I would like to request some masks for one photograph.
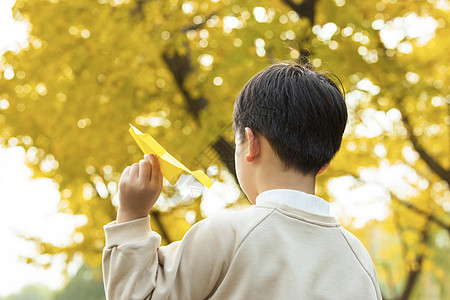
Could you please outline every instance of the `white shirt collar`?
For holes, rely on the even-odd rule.
[[[329,207],[329,203],[320,197],[297,190],[289,189],[272,189],[261,192],[256,198],[256,204],[262,204],[265,202],[275,202],[281,204],[287,205],[307,212],[319,215],[330,216]]]

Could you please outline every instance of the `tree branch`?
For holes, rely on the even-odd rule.
[[[235,177],[237,182],[237,177],[235,167],[235,149],[231,143],[229,142],[221,135],[217,140],[212,146],[216,151],[219,155],[221,160],[225,165],[231,174]]]
[[[408,300],[418,279],[421,272],[422,271],[423,261],[425,257],[425,251],[422,249],[415,259],[414,265],[411,266],[406,283],[405,287],[399,299],[402,300]],[[424,244],[428,244],[428,238],[431,220],[427,218],[427,221],[424,227],[421,231],[421,238],[419,243]]]
[[[392,191],[386,188],[386,189],[390,194],[391,198],[401,205],[425,217],[430,221],[441,227],[441,228],[445,230],[450,234],[450,225],[443,221],[438,218],[435,214],[428,212],[425,211],[419,208],[412,203],[399,199]],[[352,173],[348,173],[357,180],[364,183],[367,183],[367,181],[362,179],[357,175]]]
[[[145,3],[149,1],[147,0],[137,0],[136,3],[136,7],[130,11],[131,15],[134,16],[139,15],[137,16],[143,17],[143,12],[142,10]]]
[[[437,218],[434,214],[430,213],[427,212],[419,208],[413,204],[399,199],[397,197],[393,196],[393,197],[396,201],[397,202],[402,205],[418,214],[419,214],[425,217],[448,232],[449,236],[450,234],[450,224],[447,224],[441,220]]]
[[[198,124],[199,120],[199,114],[202,109],[206,107],[208,103],[207,99],[202,96],[195,98],[192,97],[184,85],[185,80],[188,75],[193,71],[190,62],[189,50],[186,45],[187,50],[186,54],[182,55],[178,53],[174,53],[170,54],[168,52],[164,52],[162,55],[164,61],[171,72],[176,82],[179,89],[183,95],[187,103],[189,111]]]
[[[161,221],[160,216],[160,212],[155,210],[151,210],[150,214],[153,219],[156,223],[158,225],[161,236],[167,243],[168,244],[169,244],[173,241],[169,238],[169,236],[164,226]]]
[[[414,134],[412,128],[409,118],[401,108],[400,109],[403,123],[408,133],[409,138],[416,152],[418,152],[420,156],[431,170],[435,173],[442,179],[447,182],[448,185],[450,185],[450,170],[446,170],[422,147],[417,138]]]
[[[315,10],[316,0],[304,0],[300,3],[297,3],[292,0],[282,0],[282,3],[283,2],[290,7],[301,17],[307,18],[312,26],[315,22]]]
[[[208,105],[209,101],[203,95],[194,99],[184,85],[186,77],[193,71],[189,54],[190,53],[188,45],[185,46],[187,50],[185,55],[181,55],[177,53],[170,54],[167,51],[162,54],[163,59],[171,72],[176,82],[178,87],[186,101],[188,106],[188,110],[194,118],[199,126],[201,126],[199,119],[199,112]],[[219,135],[218,139],[213,143],[212,147],[218,154],[220,159],[225,165],[231,174],[237,179],[235,168],[234,151],[234,147],[223,135]],[[197,29],[205,24],[207,20],[217,13],[213,11],[202,23],[184,27],[182,31]]]

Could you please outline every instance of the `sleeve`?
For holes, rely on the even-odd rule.
[[[235,243],[232,236],[232,230],[227,230],[218,222],[205,219],[195,224],[186,234],[182,240],[166,246],[160,246],[161,237],[150,229],[150,216],[120,224],[110,223],[104,226],[106,238],[102,264],[105,293],[108,300],[129,299],[205,299],[215,290],[225,274],[232,256]]]
[[[337,227],[340,230],[353,253],[358,260],[364,270],[370,278],[375,294],[373,298],[380,300],[382,299],[382,297],[378,281],[375,267],[369,253],[362,243],[357,237],[347,230],[341,226]]]

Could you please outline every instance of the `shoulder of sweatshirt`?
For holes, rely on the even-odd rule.
[[[352,251],[364,270],[365,270],[372,280],[373,283],[377,291],[378,295],[379,293],[376,270],[370,255],[367,250],[359,239],[350,232],[341,226],[340,225],[339,229]]]
[[[276,210],[274,208],[258,207],[254,205],[240,211],[224,211],[208,217],[196,223],[190,230],[200,231],[207,235],[215,237],[214,239],[227,240],[227,243],[234,243],[234,250],[235,252],[242,242],[251,232],[255,228],[265,220],[270,215]]]
[[[340,225],[339,230],[340,230],[351,249],[360,262],[364,269],[369,270],[374,270],[374,266],[369,253],[360,240],[350,232],[341,226]]]

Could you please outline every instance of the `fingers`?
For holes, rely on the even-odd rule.
[[[139,163],[139,178],[144,181],[149,181],[150,179],[150,174],[152,173],[151,166],[149,161],[145,159],[141,159]]]
[[[127,166],[122,173],[122,175],[129,176],[130,170],[130,166]]]
[[[163,175],[161,171],[159,173],[159,186],[162,187],[163,183]],[[159,162],[158,160],[158,164],[159,166]]]
[[[139,163],[135,163],[131,165],[130,170],[130,177],[133,178],[137,178],[139,175]]]
[[[163,176],[161,172],[160,165],[158,157],[153,154],[146,154],[144,159],[140,160],[139,163],[135,163],[130,166],[126,167],[124,171],[123,170],[123,175],[133,178],[138,178],[144,181],[150,181],[156,184],[162,184]]]
[[[122,173],[122,174],[119,181],[119,185],[122,185],[125,179],[129,177],[130,171],[130,166],[127,166]]]
[[[154,176],[150,179],[156,183],[158,183],[162,174],[160,170],[160,164],[158,158],[159,157],[153,156],[154,163],[153,161],[152,163],[153,169],[154,173],[153,171]]]
[[[160,169],[160,165],[159,162],[158,157],[154,155],[155,154],[149,155],[148,154],[144,157],[149,161],[150,161],[152,168],[151,174],[150,181],[156,184],[160,181],[160,177],[162,177]]]

